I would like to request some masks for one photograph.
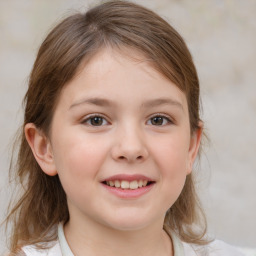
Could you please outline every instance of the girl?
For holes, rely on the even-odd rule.
[[[18,202],[14,205],[7,218],[8,223],[13,222],[10,252],[15,255],[76,255],[145,255],[150,256],[241,255],[223,242],[207,240],[205,219],[196,194],[193,180],[192,167],[199,151],[203,128],[203,124],[199,116],[199,84],[196,70],[189,52],[181,36],[168,24],[153,12],[135,4],[124,1],[109,1],[94,8],[83,14],[75,14],[65,19],[50,32],[40,47],[29,81],[29,87],[24,100],[25,106],[24,124],[20,144],[16,172],[22,186],[23,192]]]

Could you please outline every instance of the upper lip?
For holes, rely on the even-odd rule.
[[[102,181],[112,181],[119,180],[123,181],[121,180],[129,181],[140,180],[153,181],[152,179],[144,175],[138,174],[132,174],[134,175],[126,174],[116,174],[118,175],[114,175],[107,178]]]

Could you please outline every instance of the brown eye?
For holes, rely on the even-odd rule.
[[[107,124],[107,123],[106,119],[100,116],[94,116],[90,117],[83,121],[83,123],[91,126],[102,126]]]
[[[102,125],[103,123],[103,118],[99,117],[93,117],[92,119],[91,117],[90,123],[91,121],[91,125],[98,126]]]
[[[163,123],[163,118],[161,117],[155,117],[151,119],[151,123],[154,125],[162,125]]]
[[[162,116],[155,116],[151,118],[150,117],[149,124],[156,126],[160,126],[167,125],[169,123],[171,123],[170,119],[166,118],[168,117]]]

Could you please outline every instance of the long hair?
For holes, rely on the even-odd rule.
[[[125,49],[132,49],[140,52],[153,64],[155,68],[176,85],[187,97],[191,133],[199,128],[199,83],[197,73],[190,53],[184,41],[177,31],[164,20],[153,12],[139,5],[125,1],[109,1],[95,7],[84,13],[76,13],[66,18],[51,31],[43,42],[39,50],[31,72],[27,92],[23,101],[25,110],[23,128],[28,123],[34,123],[44,134],[49,135],[53,115],[61,90],[77,73],[80,66],[88,61],[100,50],[105,47],[109,47],[120,50]],[[17,158],[16,162],[11,164],[10,171],[14,173],[18,182],[22,187],[19,198],[10,208],[7,223],[12,223],[11,243],[10,248],[12,253],[24,245],[31,244],[42,245],[46,242],[56,240],[56,225],[61,221],[67,222],[69,218],[66,196],[58,176],[47,176],[41,169],[34,157],[22,130],[20,134]],[[166,214],[164,226],[166,230],[174,230],[184,242],[201,244],[205,242],[203,238],[206,231],[206,222],[196,194],[193,176],[191,174],[187,176],[182,193]]]

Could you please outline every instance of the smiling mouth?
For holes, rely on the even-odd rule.
[[[135,180],[131,181],[123,180],[110,180],[108,181],[103,181],[103,185],[104,184],[111,187],[118,188],[125,190],[133,190],[145,187],[150,185],[156,182],[152,181],[144,180]]]

